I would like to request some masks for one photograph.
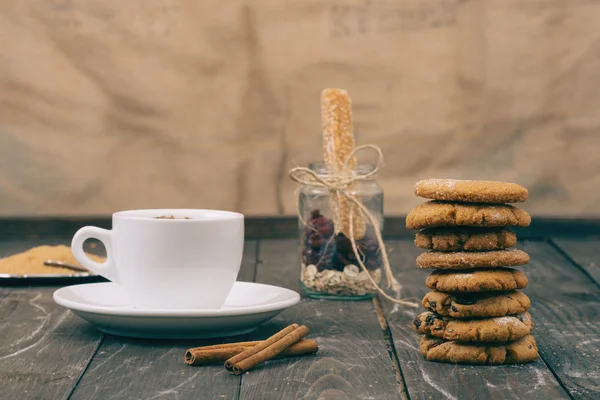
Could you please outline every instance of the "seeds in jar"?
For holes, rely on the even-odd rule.
[[[302,264],[301,278],[302,282],[307,288],[320,293],[334,295],[357,295],[359,296],[375,292],[376,288],[372,283],[365,271],[359,271],[359,267],[352,265],[347,265],[343,271],[327,270],[318,271],[315,265],[307,265]],[[381,269],[367,272],[378,285],[381,280]]]

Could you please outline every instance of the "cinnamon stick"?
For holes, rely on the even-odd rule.
[[[262,342],[263,341],[250,341],[246,342],[228,343],[191,348],[186,351],[184,358],[185,362],[191,365],[204,365],[212,363],[224,357],[222,361],[224,361],[237,354]],[[226,357],[224,356],[228,354],[232,354]]]
[[[225,368],[231,373],[236,374],[240,374],[255,366],[273,358],[298,341],[309,333],[308,327],[304,326],[298,326],[298,324],[292,324],[263,342],[228,359],[225,363]]]
[[[253,347],[257,353],[284,337],[295,329],[300,325],[295,323],[288,326],[274,335],[265,340]],[[227,360],[224,365],[228,369],[232,368],[234,364],[248,357],[250,353],[243,352]]]
[[[203,350],[193,350],[191,349],[186,352],[184,360],[188,365],[208,365],[224,361],[252,347],[230,347],[226,348]]]
[[[214,345],[204,346],[192,348],[191,348],[187,351],[204,350],[209,350],[229,348],[240,347],[252,347],[263,342],[264,341],[249,341],[247,342],[242,342],[226,343]]]
[[[187,350],[185,356],[185,362],[189,365],[197,366],[202,365],[206,365],[222,363],[234,356],[253,347],[257,344],[262,343],[262,341],[254,342],[243,342],[193,348]],[[275,358],[291,357],[315,353],[318,351],[318,346],[316,341],[312,340],[300,340],[280,353]]]

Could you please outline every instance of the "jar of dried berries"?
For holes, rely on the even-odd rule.
[[[361,202],[376,222],[376,227],[367,218],[363,218],[356,211],[352,211],[354,220],[362,219],[360,233],[354,235],[356,247],[356,252],[353,248],[347,229],[334,226],[335,221],[347,221],[347,216],[338,213],[349,213],[349,208],[336,205],[335,201],[341,201],[339,192],[332,192],[327,187],[310,184],[301,185],[299,192],[299,238],[301,274],[300,287],[307,296],[315,298],[328,298],[348,300],[369,299],[376,292],[382,276],[381,261],[381,253],[374,229],[383,230],[383,192],[376,180],[375,174],[366,179],[356,180],[345,192]],[[309,164],[308,168],[326,179],[328,172],[324,163],[315,162]],[[375,164],[359,164],[354,173],[363,176],[375,171]],[[362,270],[357,259],[357,253],[367,271]]]

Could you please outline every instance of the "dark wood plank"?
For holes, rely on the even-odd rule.
[[[111,216],[105,216],[53,217],[44,216],[22,217],[0,217],[0,240],[16,239],[27,240],[50,236],[58,236],[71,237],[81,226],[90,225],[111,229]],[[572,237],[574,233],[579,237],[593,237],[600,238],[600,218],[584,218],[538,217],[533,220],[530,227],[516,229],[519,238],[524,239],[556,237]],[[297,219],[293,216],[254,216],[245,218],[245,238],[251,240],[291,238],[297,237]],[[405,229],[405,215],[386,216],[384,228],[384,236],[391,238],[409,238],[414,237],[414,233]]]
[[[562,255],[582,269],[592,279],[600,286],[600,239],[563,238],[553,238],[551,242]]]
[[[307,325],[311,331],[310,337],[316,339],[320,347],[319,353],[314,356],[270,361],[243,376],[240,397],[245,400],[252,399],[266,400],[273,399],[385,399],[400,398],[400,387],[396,379],[391,359],[371,301],[350,302],[303,299],[301,303],[286,311],[254,334],[253,338],[264,338],[285,326],[295,322]],[[260,263],[257,273],[257,281],[286,287],[298,290],[298,281],[300,270],[297,253],[297,240],[284,240],[261,241],[259,252]]]
[[[199,345],[215,343],[210,341],[171,341],[126,339],[107,335],[81,381],[72,394],[71,399],[161,399],[237,399],[239,391],[239,377],[230,376],[222,366],[191,367],[184,364],[183,357],[186,349]]]
[[[2,398],[21,398],[30,396],[40,398],[65,398],[72,390],[100,343],[102,335],[88,324],[55,303],[51,297],[57,287],[34,286],[27,288],[0,287],[0,387],[2,387]],[[41,245],[69,244],[70,238],[62,236],[55,236],[41,239],[21,240],[9,240],[0,242],[0,257],[5,257]],[[93,250],[88,248],[87,250],[101,255],[104,248],[98,247]],[[62,283],[69,284],[68,279]]]
[[[74,386],[98,347],[102,337],[100,333],[62,307],[55,304],[51,296],[56,288],[16,288],[14,289],[1,289],[5,296],[0,301],[0,386],[2,399],[44,398],[53,399],[66,398]]]
[[[246,240],[244,244],[244,250],[242,262],[239,273],[237,279],[238,281],[253,282],[255,278],[256,273],[256,269],[258,261],[257,259],[258,255],[257,251],[258,249],[258,241],[254,240]]]
[[[529,284],[526,291],[532,300],[532,315],[536,326],[534,331],[542,357],[573,397],[579,399],[599,399],[600,389],[600,289],[587,275],[573,265],[548,244],[540,242],[526,242],[523,247],[531,256],[531,265],[522,269],[529,279]]]
[[[246,337],[228,338],[224,340],[142,340],[107,335],[70,398],[87,400],[100,399],[198,399],[217,400],[238,398],[241,378],[228,375],[222,366],[214,366],[192,367],[185,364],[183,358],[186,349],[192,347],[226,342],[246,340]],[[257,245],[255,241],[246,241],[244,248],[244,256],[238,280],[252,281],[254,277]]]
[[[429,399],[433,398],[460,399],[474,398],[479,399],[506,398],[514,399],[569,398],[542,360],[522,366],[460,366],[426,361],[418,350],[419,336],[411,329],[410,324],[415,315],[424,310],[393,305],[389,302],[384,302],[384,312],[389,324],[401,370],[409,395],[411,399]],[[397,278],[403,287],[400,297],[417,297],[419,301],[428,290],[425,285],[425,278],[431,271],[417,269],[415,259],[421,251],[410,241],[388,241],[388,248],[391,262]]]

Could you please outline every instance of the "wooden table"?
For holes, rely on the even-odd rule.
[[[536,324],[534,332],[542,356],[535,363],[519,366],[464,366],[426,362],[418,351],[418,338],[409,325],[417,310],[395,306],[378,300],[357,302],[318,301],[306,299],[250,334],[234,340],[252,340],[264,338],[289,323],[300,322],[308,325],[321,348],[317,356],[272,361],[241,376],[230,376],[221,366],[191,367],[183,364],[184,349],[216,341],[183,341],[139,340],[100,334],[94,327],[53,302],[52,295],[56,287],[0,287],[0,399],[7,399],[280,399],[585,399],[600,399],[600,223],[594,221],[535,220],[532,227],[517,233],[523,241],[518,245],[531,255],[531,264],[523,269],[530,280],[526,292],[532,299],[532,314]],[[294,219],[248,220],[244,258],[239,279],[278,285],[298,290],[298,269]],[[0,257],[43,243],[68,243],[76,228],[89,222],[110,227],[110,220],[0,220]],[[411,243],[411,233],[402,230],[403,218],[386,220],[386,234],[392,264],[403,287],[402,297],[421,297],[426,291],[424,280],[428,272],[416,269],[415,260],[420,251]]]

